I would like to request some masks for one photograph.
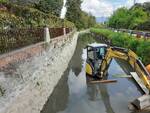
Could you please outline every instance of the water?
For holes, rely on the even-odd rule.
[[[88,42],[86,39],[80,38],[78,41],[77,47],[74,55],[69,65],[62,78],[59,82],[46,104],[41,112],[42,113],[130,113],[132,112],[128,110],[128,103],[138,97],[142,95],[140,91],[132,79],[121,78],[117,78],[117,83],[105,84],[88,84],[86,83],[85,72],[85,68],[86,52],[84,49],[85,45],[90,42],[94,42],[95,41],[90,39]],[[113,58],[113,60],[108,71],[108,79],[114,79],[112,75],[119,74],[125,74],[129,72],[126,70],[132,70],[127,65],[127,64],[121,61],[115,60]],[[124,64],[123,66],[120,64]],[[119,63],[120,65],[117,64]]]
[[[63,6],[61,10],[60,17],[62,19],[64,19],[66,14],[67,10],[66,6],[67,0],[63,0]]]

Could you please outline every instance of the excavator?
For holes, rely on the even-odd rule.
[[[87,52],[86,69],[86,76],[92,78],[91,80],[94,81],[98,80],[101,81],[105,79],[107,75],[108,71],[108,69],[113,58],[123,60],[129,63],[129,64],[132,68],[134,72],[130,72],[131,76],[144,93],[142,96],[136,99],[132,102],[131,103],[133,106],[139,110],[149,109],[150,107],[150,80],[149,82],[150,75],[148,71],[143,64],[140,59],[132,50],[124,48],[113,46],[109,46],[106,44],[96,43],[92,43],[94,44],[88,44],[86,47]]]

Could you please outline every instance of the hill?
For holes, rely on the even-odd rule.
[[[103,23],[107,21],[108,21],[108,17],[96,17],[96,22],[99,23]]]

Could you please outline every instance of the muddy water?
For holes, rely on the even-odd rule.
[[[141,95],[140,91],[132,79],[120,78],[114,78],[114,76],[112,75],[119,74],[128,74],[128,72],[133,70],[127,66],[126,63],[113,59],[109,69],[108,72],[108,79],[117,79],[117,83],[105,84],[86,84],[85,72],[85,68],[86,52],[84,48],[87,43],[91,43],[95,42],[95,40],[90,38],[88,36],[86,37],[82,37],[78,39],[78,42],[76,50],[74,55],[68,67],[63,76],[55,88],[51,96],[50,96],[41,113],[131,113],[131,111],[129,111],[127,106],[129,102],[133,100]]]

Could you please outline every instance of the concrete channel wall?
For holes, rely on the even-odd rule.
[[[67,67],[70,60],[74,53],[76,46],[78,36],[78,32],[74,32],[74,33],[63,36],[65,38],[61,38],[55,39],[50,43],[46,43],[41,45],[40,49],[40,53],[29,59],[27,59],[22,62],[16,63],[18,64],[11,65],[11,71],[6,72],[8,71],[5,70],[0,72],[0,85],[4,92],[3,96],[0,97],[0,113],[40,113],[41,110],[51,94],[54,88],[60,79]]]

